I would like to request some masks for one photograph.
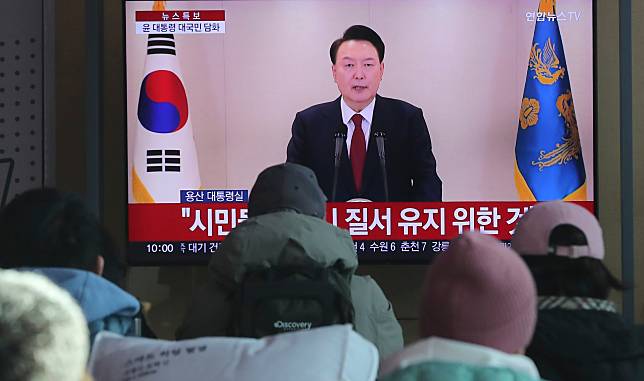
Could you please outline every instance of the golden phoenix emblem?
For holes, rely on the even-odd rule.
[[[537,124],[539,118],[540,104],[537,99],[529,98],[523,98],[521,108],[519,119],[521,128],[524,129]]]
[[[535,72],[533,79],[535,78],[542,84],[547,85],[551,85],[564,76],[566,71],[564,67],[559,66],[560,63],[555,51],[555,47],[549,37],[543,49],[538,47],[539,43],[536,43],[532,46],[529,63],[529,69]]]
[[[545,167],[549,167],[556,164],[561,165],[565,164],[574,158],[578,161],[581,150],[580,138],[571,91],[569,89],[559,96],[556,101],[556,106],[560,113],[560,116],[564,118],[566,128],[564,136],[562,137],[563,143],[557,143],[554,149],[548,152],[541,149],[538,161],[532,161],[532,165],[538,166],[540,171]]]

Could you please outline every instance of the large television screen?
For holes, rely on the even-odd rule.
[[[260,170],[285,161],[296,113],[317,104],[335,101],[340,95],[328,49],[351,25],[366,25],[376,31],[385,43],[384,71],[377,95],[403,100],[421,109],[436,165],[435,172],[442,182],[440,199],[376,199],[361,203],[332,200],[327,207],[327,221],[351,232],[360,261],[404,263],[428,260],[447,249],[450,240],[464,230],[478,230],[508,242],[517,220],[534,202],[555,199],[572,200],[594,211],[594,103],[593,0],[546,1],[542,0],[444,0],[392,1],[383,0],[221,1],[124,1],[124,11],[128,197],[128,261],[132,264],[190,264],[207,262],[230,231],[247,218],[247,196]],[[388,150],[405,149],[393,146],[399,122],[390,121],[384,147]],[[389,177],[407,169],[400,161],[383,163]],[[319,144],[332,147],[336,135],[326,132],[319,135]],[[333,172],[333,149],[324,160]]]

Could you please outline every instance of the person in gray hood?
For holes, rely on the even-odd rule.
[[[350,283],[352,299],[355,312],[354,327],[357,332],[376,345],[382,357],[402,349],[403,345],[402,330],[396,318],[391,304],[375,281],[370,276],[359,276],[354,274],[358,264],[353,242],[348,232],[329,224],[324,220],[326,209],[326,198],[318,185],[314,173],[306,167],[291,162],[268,167],[258,177],[250,193],[248,208],[248,219],[230,232],[209,263],[207,283],[195,293],[182,324],[177,331],[177,339],[184,339],[205,336],[226,336],[232,321],[233,296],[249,267],[291,266],[306,263],[312,260],[326,267],[341,268]]]

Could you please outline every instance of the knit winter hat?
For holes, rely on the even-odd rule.
[[[68,292],[41,275],[29,272],[20,272],[12,270],[0,270],[0,332],[2,332],[2,344],[0,348],[0,380],[81,380],[86,368],[89,349],[89,335],[86,320],[80,307]]]
[[[593,214],[579,205],[563,201],[551,201],[536,204],[519,220],[512,239],[512,248],[522,255],[543,255],[552,254],[574,258],[589,257],[602,260],[604,256],[604,247],[602,231],[598,221]],[[555,248],[550,247],[550,235],[556,227],[564,224],[573,226],[581,230],[587,241],[587,245],[581,246],[559,246]]]
[[[519,256],[496,239],[476,232],[466,232],[451,242],[447,252],[437,257],[430,266],[425,281],[420,316],[420,332],[422,337],[436,336],[490,347],[509,353],[514,353],[527,347],[534,332],[537,309],[535,284],[528,268]]]
[[[320,218],[324,218],[326,211],[326,197],[318,185],[317,179],[313,171],[307,167],[292,163],[283,163],[266,168],[259,175],[250,193],[248,207],[248,216],[252,217],[285,209],[291,209],[303,214]]]

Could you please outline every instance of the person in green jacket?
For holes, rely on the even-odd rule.
[[[249,196],[248,219],[230,232],[208,265],[208,282],[195,292],[184,319],[176,333],[178,340],[206,336],[227,336],[232,323],[233,299],[248,269],[257,266],[288,266],[312,260],[323,266],[345,269],[343,275],[349,282],[354,311],[354,329],[377,346],[381,357],[400,350],[403,346],[402,330],[396,318],[391,304],[375,281],[370,276],[359,276],[354,274],[358,264],[353,242],[348,232],[327,223],[324,219],[326,211],[326,197],[318,186],[316,176],[309,168],[293,163],[285,163],[266,168],[258,177]]]
[[[532,381],[540,379],[536,366],[530,359],[522,354],[529,343],[534,330],[536,318],[536,289],[528,268],[517,254],[492,237],[474,232],[467,232],[455,239],[446,253],[437,257],[430,266],[426,277],[420,311],[420,332],[423,339],[382,361],[380,366],[379,379],[385,381],[404,381],[408,380],[429,381],[493,381],[497,380]]]

